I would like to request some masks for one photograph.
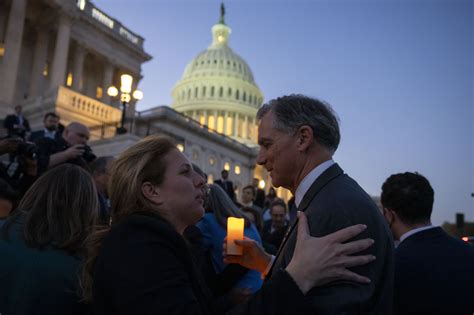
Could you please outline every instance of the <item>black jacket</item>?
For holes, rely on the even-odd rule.
[[[212,304],[212,299],[198,272],[184,238],[176,232],[172,226],[157,215],[135,214],[113,227],[103,241],[94,271],[93,300],[93,307],[95,314],[141,314],[216,314]],[[294,314],[298,304],[302,304],[304,297],[290,277],[284,272],[280,271],[269,281],[246,303],[239,308],[232,310],[231,314]]]
[[[474,313],[474,247],[465,243],[446,234],[439,226],[413,234],[401,242],[395,252],[395,314],[470,314]]]

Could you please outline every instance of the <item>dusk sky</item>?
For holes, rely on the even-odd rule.
[[[468,221],[474,221],[474,170],[473,39],[473,0],[413,0],[395,1],[372,0],[282,1],[236,0],[226,2],[226,23],[232,30],[229,43],[233,50],[247,61],[266,100],[290,93],[300,93],[319,98],[330,103],[340,118],[342,141],[333,159],[371,195],[379,195],[382,183],[390,174],[407,171],[417,171],[429,179],[435,191],[435,205],[432,218],[434,224],[441,224],[445,221],[454,221],[456,212],[464,212]],[[182,74],[186,65],[211,43],[211,27],[218,21],[220,1],[148,0],[94,0],[93,4],[145,38],[145,51],[154,57],[142,67],[143,80],[139,84],[145,95],[137,110],[171,104],[171,90]]]

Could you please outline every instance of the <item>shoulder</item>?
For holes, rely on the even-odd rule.
[[[205,213],[205,214],[197,224],[197,226],[201,229],[205,229],[209,228],[214,225],[217,224],[217,221],[213,213]]]
[[[172,238],[179,237],[178,232],[173,228],[171,224],[166,221],[162,218],[156,215],[146,215],[136,214],[132,215],[112,228],[108,235],[110,235],[122,238],[126,236],[127,239],[145,237],[151,234],[158,234],[164,236],[168,236]]]

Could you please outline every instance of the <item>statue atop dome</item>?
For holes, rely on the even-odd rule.
[[[224,3],[221,3],[220,10],[220,18],[219,22],[220,24],[224,24],[225,26],[225,19],[224,21],[225,15],[225,8]]]

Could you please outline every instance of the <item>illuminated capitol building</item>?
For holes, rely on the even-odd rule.
[[[140,112],[135,110],[136,99],[140,99],[142,95],[138,89],[142,77],[141,65],[152,58],[143,48],[143,38],[86,0],[8,0],[0,2],[0,118],[12,112],[15,105],[20,104],[33,129],[42,129],[42,117],[46,112],[53,111],[59,114],[64,125],[74,121],[82,122],[91,129],[91,145],[96,155],[116,155],[146,135],[154,133],[165,134],[175,139],[180,150],[209,175],[209,181],[220,178],[220,170],[227,169],[239,195],[242,187],[250,183],[254,175],[268,183],[268,174],[260,167],[255,168],[255,161],[258,150],[257,141],[256,113],[263,101],[263,95],[255,82],[251,69],[244,60],[229,47],[230,28],[225,24],[223,8],[220,21],[212,27],[212,41],[208,48],[197,55],[185,68],[182,77],[176,84],[172,92],[173,102],[170,106],[159,106]],[[286,199],[286,189],[279,192]]]

